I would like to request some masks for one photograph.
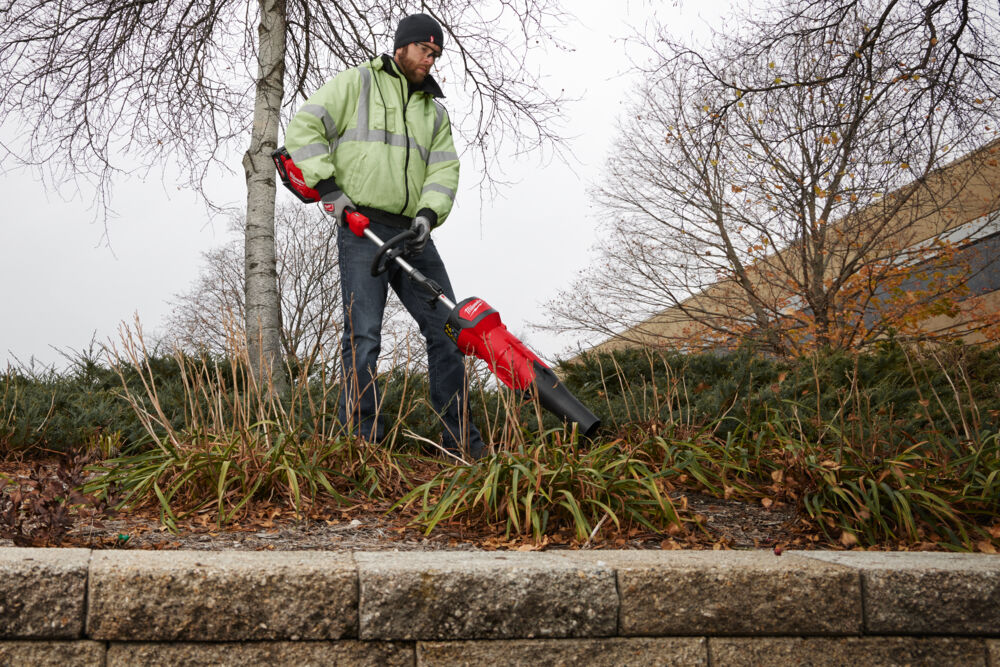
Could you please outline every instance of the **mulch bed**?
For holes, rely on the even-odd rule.
[[[0,485],[7,479],[7,487],[0,495],[0,546],[51,546],[102,549],[302,550],[366,551],[385,550],[541,550],[564,549],[776,549],[843,548],[838,544],[832,544],[797,515],[794,508],[777,502],[767,509],[759,504],[686,492],[675,493],[672,499],[679,508],[687,508],[698,520],[696,525],[671,536],[636,530],[617,532],[609,525],[589,542],[579,543],[568,529],[544,537],[540,543],[525,537],[504,535],[503,526],[474,528],[455,522],[439,524],[429,536],[412,523],[413,511],[390,511],[390,504],[363,504],[348,508],[330,505],[315,505],[299,517],[286,506],[258,501],[236,520],[219,527],[209,514],[197,514],[178,520],[176,533],[166,529],[156,508],[142,507],[114,513],[88,503],[61,510],[52,503],[36,512],[29,494],[42,495],[46,483],[58,481],[59,461],[55,459],[0,460]],[[11,509],[10,494],[17,487],[28,490],[25,503],[17,513]]]

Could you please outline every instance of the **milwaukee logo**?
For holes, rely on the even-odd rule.
[[[488,306],[482,299],[476,299],[464,307],[461,312],[462,316],[466,319],[474,319],[477,314]]]

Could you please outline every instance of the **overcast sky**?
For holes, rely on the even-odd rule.
[[[517,180],[494,200],[481,203],[470,161],[463,163],[463,188],[451,217],[433,236],[447,265],[457,297],[479,296],[498,309],[509,328],[550,361],[574,346],[576,341],[530,330],[527,323],[545,321],[544,303],[567,285],[588,260],[597,222],[587,191],[600,181],[601,168],[614,136],[614,123],[637,80],[627,58],[624,38],[648,20],[648,5],[661,5],[655,12],[679,34],[702,32],[707,25],[718,26],[730,2],[723,0],[682,1],[679,6],[633,0],[622,5],[601,0],[577,0],[565,3],[578,19],[559,33],[575,51],[545,53],[546,85],[582,100],[565,108],[570,147],[579,161],[569,165],[529,155],[510,162],[509,176]],[[24,170],[0,174],[0,367],[19,362],[64,365],[61,353],[88,348],[92,338],[99,343],[116,340],[118,327],[138,314],[148,334],[159,331],[173,296],[186,290],[199,272],[202,252],[226,243],[230,231],[224,218],[209,222],[202,203],[192,194],[160,179],[158,172],[116,183],[112,201],[115,217],[95,224],[85,196],[66,200]],[[235,175],[213,174],[221,200],[245,201],[243,174],[237,163]],[[453,117],[463,111],[448,107]]]

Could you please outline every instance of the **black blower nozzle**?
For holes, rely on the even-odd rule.
[[[597,430],[601,423],[599,419],[571,393],[551,369],[534,361],[535,378],[534,386],[541,404],[545,409],[571,423],[576,422],[580,433],[586,437],[591,437]]]

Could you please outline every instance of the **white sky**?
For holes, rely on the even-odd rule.
[[[587,191],[597,183],[614,134],[615,121],[636,82],[622,39],[647,21],[648,4],[682,36],[709,25],[718,27],[729,0],[682,0],[681,4],[632,1],[576,0],[565,3],[578,19],[559,33],[575,52],[551,51],[543,56],[547,86],[582,100],[566,108],[570,146],[580,163],[570,165],[529,156],[509,165],[508,176],[519,180],[493,201],[480,203],[471,161],[463,162],[463,188],[449,221],[433,235],[449,271],[457,297],[480,296],[500,311],[506,325],[544,358],[551,360],[576,344],[574,340],[529,330],[528,324],[546,320],[543,304],[568,285],[588,260],[597,222]],[[170,309],[168,300],[189,288],[199,271],[202,252],[227,242],[227,221],[221,218],[209,223],[203,206],[195,196],[161,180],[155,169],[144,183],[138,178],[116,184],[111,205],[117,215],[104,224],[93,223],[86,197],[66,201],[24,170],[0,175],[0,368],[19,362],[65,365],[60,351],[84,350],[94,338],[98,343],[116,339],[119,326],[138,314],[147,333],[156,333]],[[235,164],[236,174],[215,176],[222,200],[245,201],[243,171]],[[448,107],[454,118],[462,110]]]

